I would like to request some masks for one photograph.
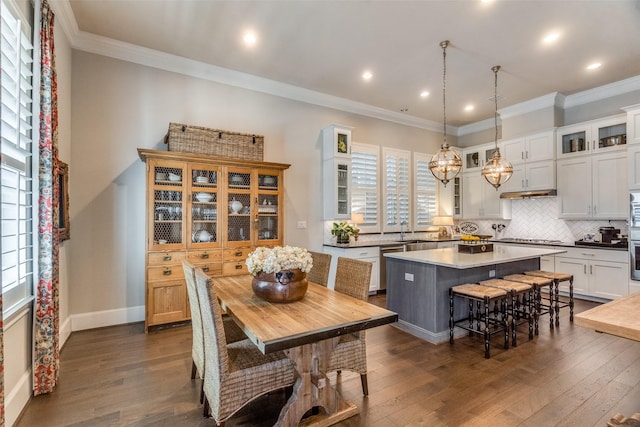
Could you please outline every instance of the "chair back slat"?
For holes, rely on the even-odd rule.
[[[372,266],[372,262],[343,257],[338,257],[337,263],[335,283],[334,289],[339,292],[343,293],[358,299],[366,301],[368,297]]]
[[[205,363],[204,356],[204,340],[202,320],[199,300],[196,288],[195,272],[196,268],[194,265],[186,261],[183,261],[183,267],[191,313],[192,327],[192,359],[201,378],[204,374],[204,367]]]
[[[307,279],[312,282],[326,287],[328,282],[331,259],[332,258],[331,254],[319,253],[320,252],[307,251],[311,254],[313,261],[313,266],[311,270],[307,275]]]

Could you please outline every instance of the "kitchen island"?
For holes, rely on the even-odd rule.
[[[457,247],[410,252],[392,253],[385,255],[387,262],[387,308],[399,314],[399,320],[396,326],[410,333],[433,343],[441,343],[449,340],[449,288],[460,284],[473,283],[492,278],[499,278],[509,274],[517,274],[527,271],[540,269],[540,256],[555,255],[565,251],[557,248],[535,248],[495,245],[494,251],[474,254],[459,253]],[[467,315],[468,307],[460,305],[456,306],[455,317],[460,318]],[[467,334],[466,330],[458,330],[455,335]]]

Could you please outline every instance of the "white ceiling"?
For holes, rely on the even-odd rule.
[[[269,1],[147,0],[69,0],[79,31],[85,32],[324,93],[395,112],[407,109],[404,114],[442,123],[442,39],[452,41],[447,51],[447,122],[455,127],[493,118],[494,77],[491,66],[502,65],[498,80],[499,109],[555,92],[568,95],[640,75],[640,0],[499,0],[486,4],[478,0],[441,1]],[[243,46],[241,40],[244,29],[252,29],[260,35],[258,45],[251,50]],[[540,40],[552,30],[560,33],[560,39],[553,45],[544,45]],[[364,82],[360,76],[366,68],[374,74],[370,82]],[[585,67],[596,60],[604,65],[595,71],[587,71]],[[473,112],[462,111],[468,102],[477,106]],[[432,93],[425,100],[418,96],[424,88]]]

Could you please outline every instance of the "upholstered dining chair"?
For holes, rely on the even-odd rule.
[[[209,277],[198,268],[195,273],[197,290],[201,309],[204,336],[205,358],[204,392],[205,396],[204,416],[211,414],[218,426],[222,426],[234,414],[249,402],[266,393],[293,385],[296,378],[294,363],[282,352],[264,354],[248,339],[227,344],[222,321],[222,311]]]
[[[183,267],[192,318],[192,360],[191,379],[195,379],[197,374],[200,379],[204,380],[205,360],[205,353],[203,330],[200,306],[196,289],[195,273],[196,267],[187,261],[183,261]],[[230,317],[224,316],[223,323],[227,342],[236,342],[247,338],[243,331],[236,324]],[[201,385],[200,402],[204,402],[203,381],[202,380]]]
[[[337,371],[339,375],[343,369],[360,373],[363,395],[368,395],[365,331],[360,331],[353,333],[342,335],[332,354],[328,371]],[[342,257],[338,257],[337,264],[334,290],[364,301],[368,300],[368,295],[372,266],[371,262]]]
[[[332,258],[331,254],[328,254],[311,251],[307,251],[312,255],[313,265],[311,271],[307,273],[307,277],[308,281],[319,284],[326,287],[328,282],[331,259]]]

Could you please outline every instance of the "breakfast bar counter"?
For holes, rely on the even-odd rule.
[[[457,247],[408,252],[401,252],[386,254],[387,266],[387,308],[399,314],[399,320],[396,326],[410,333],[433,343],[447,342],[449,338],[449,288],[460,284],[473,283],[492,278],[498,278],[511,274],[519,274],[525,271],[540,269],[540,256],[563,254],[563,249],[546,247],[537,248],[495,245],[493,251],[473,254],[459,253]],[[459,318],[466,316],[468,307],[456,307],[455,317]],[[466,333],[460,329],[459,334]]]

